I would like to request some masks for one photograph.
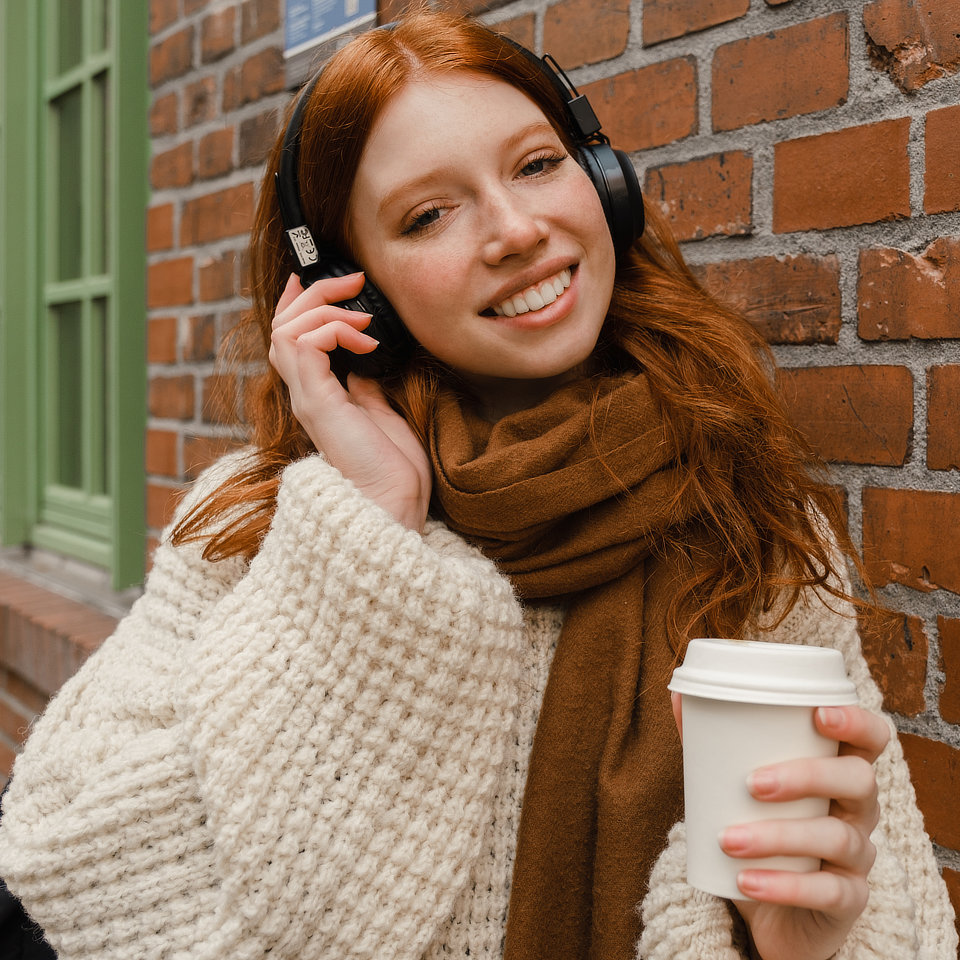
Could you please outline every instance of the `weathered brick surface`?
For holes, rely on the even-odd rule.
[[[938,78],[954,73],[960,68],[960,2],[956,0],[874,0],[863,8],[863,23],[872,56],[877,67],[885,71],[904,92],[911,92]]]
[[[179,465],[178,460],[179,436],[178,431],[154,428],[146,431],[146,467],[148,473],[169,477],[177,477]]]
[[[234,127],[230,126],[209,132],[198,141],[196,171],[198,179],[209,179],[225,175],[234,168],[233,153],[235,133]]]
[[[841,323],[841,308],[839,262],[835,256],[818,257],[799,255],[779,258],[771,256],[709,263],[694,267],[694,273],[712,294],[741,313],[757,327],[770,344],[837,343]]]
[[[705,29],[743,16],[749,10],[749,0],[645,0],[642,9],[643,14],[642,27],[644,45],[650,45],[669,39]]]
[[[183,109],[184,127],[188,128],[214,120],[219,116],[218,91],[217,78],[212,75],[207,75],[185,86],[183,96]]]
[[[940,694],[939,711],[943,720],[949,723],[960,724],[960,619],[952,619],[939,615],[937,619],[937,628],[940,647],[941,665],[946,678]]]
[[[913,421],[913,386],[911,372],[903,366],[846,365],[834,367],[814,367],[782,369],[778,372],[778,383],[792,419],[804,433],[812,446],[824,459],[834,462],[886,465],[902,465],[906,458]]]
[[[610,59],[622,53],[626,47],[630,26],[630,0],[609,0],[599,5],[592,0],[561,0],[547,8],[543,28],[543,47],[566,69]]]
[[[192,141],[185,141],[177,146],[157,154],[152,160],[150,178],[151,186],[157,190],[168,189],[187,186],[192,182],[194,174],[193,167],[193,146]]]
[[[616,148],[629,152],[670,143],[696,133],[698,128],[696,64],[694,58],[682,57],[647,66],[586,85],[581,90],[589,99],[603,125],[604,131]]]
[[[659,204],[679,240],[688,240],[720,235],[742,235],[752,232],[752,196],[751,189],[753,162],[750,154],[740,151],[731,151],[680,163],[655,167],[647,171],[644,189],[647,198]]]
[[[167,250],[173,246],[174,238],[174,206],[171,202],[150,207],[147,212],[146,248],[148,252]]]
[[[236,266],[237,258],[234,251],[226,251],[223,255],[209,258],[199,264],[198,269],[198,299],[202,302],[207,302],[228,299],[236,293]]]
[[[927,379],[927,466],[934,470],[960,469],[960,364],[933,366],[928,370]]]
[[[956,535],[960,527],[960,494],[921,490],[866,487],[862,493],[864,558],[868,572],[875,584],[900,583],[924,593],[938,588],[960,594],[960,538]]]
[[[907,147],[910,125],[908,117],[780,142],[775,145],[774,184],[774,230],[778,233],[802,230],[819,230],[907,217],[910,213],[909,189],[910,175]],[[871,158],[868,164],[861,162],[865,156]]]
[[[919,256],[899,249],[867,249],[862,251],[859,260],[858,313],[858,334],[864,340],[888,340],[952,338],[960,338],[960,305],[955,294],[960,280],[960,237],[943,237],[936,240]]]
[[[237,12],[234,7],[227,7],[221,10],[213,12],[204,18],[201,25],[201,62],[206,63],[222,58],[235,48],[235,43]]]
[[[956,799],[960,794],[960,750],[945,744],[910,734],[901,734],[900,737],[916,791],[918,804],[924,816],[926,828],[934,842],[956,849],[960,849],[960,822],[956,815]]]
[[[151,416],[166,419],[192,419],[194,414],[194,377],[189,374],[170,376],[155,376],[150,378],[148,393],[148,409]]]
[[[167,260],[154,262],[148,266],[147,277],[147,308],[167,307],[191,303],[193,296],[193,257],[178,257]]]
[[[536,18],[532,13],[496,22],[496,29],[529,49],[533,49],[535,44]]]
[[[171,364],[177,361],[178,320],[176,316],[158,316],[149,318],[147,328],[147,363]]]
[[[719,47],[714,55],[712,67],[713,130],[729,130],[746,125],[829,109],[845,102],[849,84],[847,15],[839,13],[777,31],[732,42]]]
[[[161,136],[174,133],[179,129],[179,95],[175,92],[171,92],[155,100],[151,106],[149,117],[149,125],[151,136]]]
[[[882,693],[886,710],[910,716],[922,713],[925,708],[924,687],[927,669],[928,643],[922,618],[895,610],[876,608],[859,617],[859,629],[864,654],[870,666],[872,674]]]
[[[199,197],[184,204],[181,218],[180,241],[182,246],[206,243],[228,237],[248,234],[252,225],[254,193],[252,183],[244,183]]]
[[[175,33],[150,48],[149,67],[150,83],[155,87],[182,76],[188,72],[192,65],[193,37],[193,27],[188,27]]]
[[[960,210],[960,106],[953,106],[929,112],[926,116],[924,136],[925,152],[925,183],[924,208],[927,213],[934,213]]]
[[[281,0],[244,0],[241,7],[241,43],[245,45],[261,37],[269,34],[281,28]]]

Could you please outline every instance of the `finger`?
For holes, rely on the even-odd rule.
[[[811,910],[824,914],[828,918],[844,919],[857,916],[862,912],[867,902],[868,888],[865,878],[828,870],[805,873],[782,871],[746,870],[737,875],[738,886],[745,895],[759,901]]]
[[[341,321],[361,330],[365,329],[372,319],[372,315],[334,305],[323,305],[309,309],[274,327],[271,335],[272,339],[283,338],[294,340],[313,329],[318,328],[333,321]]]
[[[681,740],[683,736],[682,721],[682,702],[681,695],[676,692],[671,692],[671,705],[675,721]]]
[[[275,312],[275,316],[283,311],[293,303],[293,302],[304,290],[304,289],[297,274],[291,274],[288,278],[283,291],[277,303]]]
[[[872,765],[860,756],[849,755],[823,758],[810,758],[788,761],[760,768],[752,772],[748,778],[747,785],[752,796],[759,800],[770,802],[782,802],[807,797],[819,797],[842,802],[848,807],[875,804],[877,791],[876,780]]]
[[[866,875],[872,867],[876,857],[876,849],[867,835],[848,823],[832,816],[808,819],[759,821],[727,827],[720,836],[721,849],[729,856],[737,858],[762,858],[776,856],[811,857],[825,862],[839,869]]]
[[[281,308],[279,300],[272,324],[274,328],[287,322],[308,309],[327,304],[334,304],[357,295],[363,287],[364,275],[361,271],[341,277],[323,278],[305,289],[300,285],[301,292]],[[286,287],[280,301],[282,302],[288,291]],[[288,281],[288,289],[292,281]]]
[[[861,757],[870,763],[874,762],[886,746],[890,738],[890,730],[886,721],[881,717],[855,706],[845,707],[820,707],[815,713],[815,723],[818,730],[822,735],[841,742],[840,752]]]

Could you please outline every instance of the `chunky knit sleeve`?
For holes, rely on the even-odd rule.
[[[421,955],[466,884],[487,821],[506,742],[513,734],[521,619],[508,586],[490,564],[441,527],[419,536],[396,523],[318,456],[295,463],[285,472],[273,526],[249,569],[237,561],[207,564],[193,547],[160,547],[145,594],[119,628],[52,702],[16,764],[0,833],[0,870],[64,960],[79,958],[415,958]]]
[[[881,819],[871,838],[877,848],[877,859],[868,879],[870,892],[867,906],[834,960],[956,960],[957,942],[953,911],[919,812],[909,772],[890,718],[891,740],[875,764],[881,807]],[[637,955],[645,960],[730,960],[748,955],[727,902],[693,889],[685,881],[685,834],[682,823],[671,833],[668,844],[651,874],[650,890],[642,907],[644,929]],[[882,698],[862,655],[853,610],[833,598],[827,600],[810,593],[773,631],[750,637],[769,641],[801,643],[837,648],[843,655],[848,674],[855,683],[861,707],[882,714]]]

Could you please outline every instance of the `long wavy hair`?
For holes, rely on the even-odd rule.
[[[715,550],[677,589],[675,609],[690,612],[681,625],[674,617],[673,633],[680,634],[695,621],[720,635],[733,635],[761,611],[789,611],[804,588],[814,585],[848,601],[841,552],[855,558],[838,495],[828,482],[823,465],[788,420],[773,385],[773,362],[765,342],[747,321],[712,298],[694,278],[661,215],[648,204],[646,233],[619,262],[609,311],[593,359],[601,375],[643,371],[660,406],[678,459],[687,465],[685,489],[696,492]],[[538,103],[568,147],[572,146],[560,97],[540,70],[499,35],[471,19],[422,10],[404,17],[393,29],[366,32],[333,56],[324,68],[304,110],[298,175],[305,214],[317,237],[352,256],[346,208],[364,145],[383,108],[410,79],[427,74],[466,70],[506,81]],[[243,467],[179,521],[172,534],[172,542],[203,541],[206,559],[255,555],[271,523],[283,467],[315,451],[292,411],[285,383],[266,361],[275,306],[294,265],[284,240],[273,182],[282,140],[279,136],[265,168],[250,246],[252,306],[248,321],[266,370],[247,412],[254,451]],[[452,374],[421,351],[400,371],[382,384],[391,400],[424,442],[441,382]]]

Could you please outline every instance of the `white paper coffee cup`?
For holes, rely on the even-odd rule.
[[[782,803],[756,801],[747,789],[748,774],[760,767],[785,760],[836,755],[839,743],[819,735],[814,726],[814,712],[817,707],[856,704],[855,687],[846,676],[840,651],[799,645],[717,639],[693,639],[689,643],[683,664],[675,670],[668,688],[682,695],[684,785],[687,846],[687,881],[694,887],[724,898],[747,899],[735,883],[739,871],[752,868],[806,872],[819,869],[819,860],[801,857],[731,858],[720,849],[719,836],[727,826],[759,820],[824,817],[830,808],[828,799],[810,798]]]

